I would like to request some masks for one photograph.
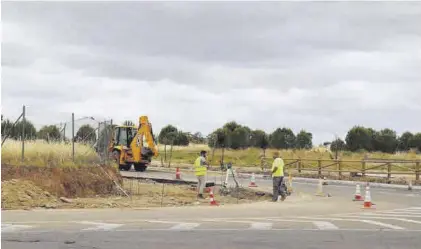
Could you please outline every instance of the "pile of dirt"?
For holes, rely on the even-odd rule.
[[[90,197],[100,195],[109,195],[116,192],[115,182],[122,183],[122,179],[115,167],[107,166],[97,166],[65,167],[48,167],[26,166],[17,166],[2,164],[1,168],[2,182],[5,181],[15,179],[31,181],[35,185],[48,192],[58,197],[62,196],[71,198],[78,197]]]
[[[58,202],[57,198],[52,195],[48,192],[40,188],[30,181],[13,179],[8,181],[2,181],[2,187],[1,192],[2,196],[1,201],[2,209],[21,209],[39,207],[51,208],[55,208],[58,206]]]

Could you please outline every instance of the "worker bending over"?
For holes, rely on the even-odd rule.
[[[286,194],[283,187],[281,187],[283,182],[284,174],[284,162],[282,158],[280,158],[280,156],[279,152],[274,152],[273,154],[273,158],[274,160],[272,165],[272,169],[273,189],[273,196],[272,201],[274,202],[278,201],[278,197],[280,193],[281,195],[281,200],[284,201],[286,197]]]
[[[209,165],[206,159],[206,151],[202,151],[201,150],[200,155],[195,161],[194,165],[195,171],[195,175],[197,176],[198,182],[197,189],[198,197],[200,198],[204,198],[203,195],[203,191],[205,187],[206,183],[206,175]]]

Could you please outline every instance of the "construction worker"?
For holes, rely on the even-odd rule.
[[[206,159],[206,156],[207,152],[205,151],[201,151],[199,156],[195,161],[194,165],[195,171],[195,175],[197,176],[198,182],[197,189],[198,197],[203,199],[203,191],[205,187],[206,183],[206,175],[209,165]]]
[[[286,195],[283,189],[284,188],[281,188],[284,176],[284,162],[282,158],[280,158],[280,153],[276,151],[276,152],[273,153],[273,159],[274,159],[271,170],[272,174],[273,184],[273,196],[272,201],[277,203],[279,194],[281,194],[281,200],[284,201],[286,197]]]

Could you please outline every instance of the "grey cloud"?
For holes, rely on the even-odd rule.
[[[352,125],[359,123],[377,127],[390,126],[398,130],[419,129],[415,124],[421,122],[415,113],[421,111],[421,101],[419,97],[421,90],[421,25],[421,4],[416,2],[254,2],[230,3],[226,2],[178,3],[126,2],[117,3],[105,2],[75,3],[6,2],[2,4],[3,22],[16,25],[22,32],[14,41],[7,40],[18,31],[7,27],[3,32],[4,40],[2,57],[3,69],[2,81],[4,85],[2,95],[8,107],[19,101],[36,103],[41,109],[54,101],[56,110],[64,109],[69,112],[73,108],[84,114],[113,115],[120,119],[133,117],[133,113],[149,111],[157,124],[175,123],[189,130],[207,132],[227,121],[234,119],[254,127],[270,131],[279,126],[288,126],[297,131],[302,128],[314,132],[317,141],[333,138],[334,133],[343,133]],[[115,106],[124,105],[128,100],[137,104],[123,112]],[[204,109],[211,120],[198,120],[196,116],[203,116]],[[23,87],[13,87],[15,82]]]

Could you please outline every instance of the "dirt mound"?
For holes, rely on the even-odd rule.
[[[48,167],[26,166],[17,166],[2,164],[1,168],[2,182],[15,179],[31,181],[35,185],[48,192],[58,197],[62,196],[71,198],[76,197],[91,197],[99,195],[108,195],[113,193],[116,191],[114,181],[122,183],[122,179],[115,167],[107,166],[92,166],[70,167]]]
[[[38,207],[53,208],[57,207],[58,203],[57,198],[53,196],[48,192],[40,188],[30,181],[20,180],[13,179],[9,181],[3,181],[1,185],[2,185],[1,193],[2,195],[1,202],[2,200],[2,209],[14,209],[29,208]]]

